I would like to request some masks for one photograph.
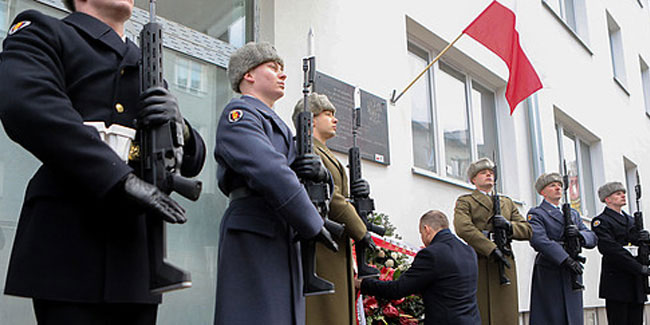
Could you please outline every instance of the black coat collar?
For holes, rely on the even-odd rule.
[[[139,57],[136,45],[130,41],[124,42],[120,36],[108,25],[96,18],[87,14],[80,12],[74,12],[63,19],[63,21],[83,32],[92,38],[100,41],[108,46],[122,57],[130,57],[135,55],[136,62]]]
[[[617,212],[613,210],[606,206],[603,212],[603,213],[607,215],[613,220],[620,224],[625,226],[629,226],[631,217],[626,213],[622,209],[622,214]]]

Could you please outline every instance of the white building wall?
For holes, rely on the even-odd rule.
[[[502,3],[514,9],[518,20],[517,26],[524,49],[540,76],[544,87],[536,96],[540,119],[541,150],[545,171],[557,171],[560,163],[555,123],[560,123],[590,144],[594,190],[606,181],[625,180],[623,156],[637,164],[644,184],[650,189],[650,166],[643,161],[650,158],[650,119],[645,113],[638,56],[650,63],[650,14],[648,1],[626,0],[576,0],[579,37],[567,28],[554,9],[539,0],[503,0]],[[345,82],[359,87],[388,100],[393,89],[401,91],[412,79],[407,58],[407,40],[414,40],[437,52],[458,35],[491,1],[487,0],[428,1],[349,0],[307,1],[269,0],[260,2],[260,39],[273,41],[286,62],[288,94],[275,105],[284,120],[289,121],[293,107],[302,94],[301,58],[307,55],[307,34],[310,27],[314,29],[318,70]],[[441,209],[452,219],[456,197],[469,191],[469,186],[429,173],[414,173],[411,125],[411,99],[408,93],[395,104],[388,107],[391,164],[386,166],[364,161],[363,174],[370,182],[377,210],[388,214],[409,245],[420,246],[417,223],[421,214],[430,209]],[[497,100],[500,158],[504,192],[520,203],[520,210],[523,215],[537,200],[532,184],[534,180],[527,104],[521,103],[511,117],[504,96],[508,71],[504,63],[495,55],[465,35],[444,58],[453,64],[460,66],[494,90]],[[610,55],[606,11],[621,27],[626,76],[625,89],[614,81]],[[528,311],[530,283],[534,253],[526,241],[515,245],[519,274],[520,310]],[[596,249],[585,253],[588,259],[585,274],[585,307],[605,306],[597,293],[601,261]],[[650,194],[643,199],[650,207]],[[598,202],[596,214],[604,206]],[[347,161],[346,155],[338,155],[342,161]]]

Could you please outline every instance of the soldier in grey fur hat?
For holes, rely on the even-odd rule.
[[[232,88],[243,95],[239,98],[233,98],[225,108],[218,123],[214,155],[219,167],[218,177],[219,187],[230,200],[220,230],[215,321],[216,325],[236,324],[303,325],[305,320],[305,299],[303,295],[300,250],[300,244],[294,238],[318,240],[330,249],[336,250],[337,245],[323,225],[323,220],[312,203],[299,178],[307,178],[315,181],[313,177],[327,173],[316,155],[298,157],[292,132],[272,108],[275,102],[284,95],[286,75],[283,62],[272,45],[265,43],[248,43],[233,53],[230,59],[228,73]],[[249,306],[252,300],[265,307],[251,313]],[[264,264],[250,256],[264,255]]]
[[[494,164],[489,158],[483,158],[471,163],[467,171],[468,180],[477,187],[472,193],[462,195],[457,199],[454,214],[454,224],[456,233],[472,247],[478,255],[479,275],[477,297],[481,318],[484,324],[517,324],[518,315],[517,278],[514,256],[502,251],[487,235],[496,227],[507,230],[512,239],[521,240],[530,240],[532,233],[530,226],[521,215],[513,202],[509,197],[500,195],[499,200],[501,211],[501,217],[495,217],[492,193],[494,186]],[[498,268],[499,263],[506,265],[505,274],[511,281],[510,285],[501,285]]]
[[[592,229],[598,236],[598,248],[603,257],[601,261],[601,271],[599,297],[605,299],[608,324],[630,324],[641,325],[643,321],[643,315],[644,303],[647,299],[643,283],[645,277],[650,276],[648,267],[638,262],[636,258],[638,246],[641,242],[650,243],[650,235],[647,230],[638,231],[634,226],[634,219],[621,208],[626,205],[626,188],[621,182],[608,182],[598,189],[599,200],[607,205],[603,212],[592,220]]]

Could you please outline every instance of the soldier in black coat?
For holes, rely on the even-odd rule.
[[[153,126],[172,121],[183,123],[175,99],[165,88],[153,88],[140,95],[139,69],[140,49],[124,36],[124,23],[131,15],[133,1],[75,0],[76,11],[60,21],[30,9],[17,16],[0,52],[0,75],[3,81],[0,90],[0,118],[9,137],[34,155],[42,164],[27,187],[8,270],[5,293],[33,298],[37,322],[45,324],[104,324],[108,321],[123,324],[155,324],[160,295],[150,295],[147,238],[144,213],[164,218],[168,222],[183,223],[186,219],[181,206],[156,188],[137,177],[139,162],[129,159],[130,144],[136,132],[135,118],[141,127]],[[187,177],[198,174],[203,164],[205,153],[203,139],[185,122],[185,145],[181,173]]]
[[[598,249],[603,256],[601,269],[599,297],[606,299],[606,308],[609,325],[640,325],[643,321],[643,311],[644,303],[647,299],[643,278],[650,275],[648,267],[641,264],[635,258],[639,241],[650,241],[650,235],[646,230],[636,231],[634,227],[634,219],[621,209],[626,203],[626,189],[620,182],[610,182],[600,187],[598,193],[600,200],[607,205],[603,212],[592,220],[592,229],[598,237]]]
[[[396,281],[381,281],[377,279],[367,278],[356,282],[360,285],[361,293],[390,299],[396,299],[417,293],[422,295],[425,307],[425,325],[437,324],[444,325],[475,325],[481,323],[476,296],[478,276],[477,256],[473,249],[459,240],[448,228],[448,218],[440,211],[429,211],[421,217],[419,226],[422,242],[428,246],[418,252],[410,268],[406,271]]]

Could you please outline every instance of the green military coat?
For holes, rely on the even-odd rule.
[[[316,245],[317,274],[335,284],[335,294],[312,296],[306,298],[306,325],[313,325],[339,325],[356,324],[355,309],[355,300],[353,276],[353,262],[350,238],[360,240],[365,234],[367,230],[363,222],[356,212],[355,208],[347,201],[348,193],[348,179],[345,168],[325,145],[314,138],[313,140],[315,153],[319,155],[324,165],[332,175],[334,186],[334,191],[330,204],[329,218],[334,221],[345,224],[346,236],[337,240],[340,250],[335,253],[321,245]]]
[[[456,233],[472,247],[474,248],[478,256],[479,277],[478,282],[477,298],[481,317],[483,324],[498,325],[518,325],[518,302],[516,268],[513,258],[509,258],[512,268],[506,268],[506,275],[511,281],[510,286],[501,286],[499,280],[498,264],[488,257],[497,246],[486,237],[482,231],[492,229],[492,225],[487,220],[493,216],[493,207],[492,198],[475,189],[471,194],[462,195],[457,200],[454,213],[454,225]],[[502,215],[511,222],[513,229],[513,239],[520,240],[529,240],[533,234],[530,226],[521,215],[510,198],[500,195],[500,202]]]

